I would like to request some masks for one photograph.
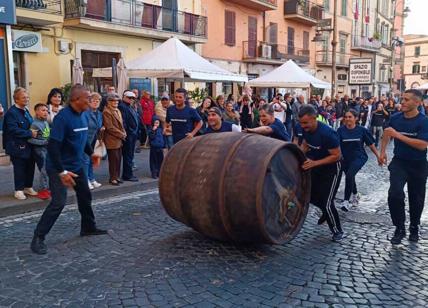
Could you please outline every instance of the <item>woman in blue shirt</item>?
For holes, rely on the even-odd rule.
[[[375,142],[373,137],[367,129],[357,124],[358,114],[355,110],[350,110],[344,114],[344,125],[339,128],[337,132],[340,139],[340,145],[343,159],[342,170],[345,174],[346,178],[345,183],[345,189],[344,200],[342,204],[341,209],[345,211],[349,211],[351,194],[353,194],[352,204],[358,202],[358,194],[355,180],[355,176],[368,160],[368,156],[363,145],[367,145],[371,150],[379,161],[379,154],[374,144]]]

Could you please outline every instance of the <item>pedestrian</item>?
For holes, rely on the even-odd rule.
[[[122,155],[122,147],[126,137],[126,133],[123,124],[122,114],[118,108],[120,97],[115,93],[111,93],[106,96],[107,104],[103,112],[103,127],[105,128],[103,134],[103,140],[106,147],[109,166],[109,183],[114,186],[118,186],[121,182],[120,178],[120,174]]]
[[[367,129],[357,124],[358,118],[358,112],[352,109],[344,114],[344,125],[339,128],[337,132],[340,139],[340,146],[342,154],[342,171],[345,175],[345,185],[344,200],[341,205],[341,209],[347,212],[352,204],[357,204],[360,197],[358,193],[355,178],[358,173],[368,160],[368,156],[365,150],[364,145],[369,147],[379,162],[379,154],[375,146],[373,137]]]
[[[223,114],[223,120],[227,122],[229,122],[233,124],[238,125],[240,124],[240,118],[239,113],[235,110],[234,110],[232,102],[227,102],[225,105],[225,111]]]
[[[335,131],[327,125],[317,121],[317,111],[312,105],[305,105],[300,108],[299,115],[299,120],[302,131],[302,142],[301,149],[306,153],[307,158],[302,167],[305,170],[311,170],[311,203],[322,210],[322,215],[317,223],[322,225],[326,220],[333,235],[332,241],[341,241],[344,233],[341,227],[339,216],[334,203],[335,196],[339,185],[339,180],[341,169],[341,165],[340,161],[341,157],[339,137]]]
[[[231,132],[241,132],[241,127],[231,122],[223,120],[223,114],[219,108],[217,107],[213,107],[209,109],[208,114],[208,127],[206,131],[206,134],[214,133]]]
[[[198,133],[199,135],[203,135],[205,132],[208,126],[208,110],[216,105],[211,97],[205,97],[202,101],[202,103],[196,109],[203,122],[203,124],[201,128]]]
[[[157,179],[159,176],[161,166],[164,158],[163,151],[165,147],[165,142],[164,138],[163,131],[160,120],[156,116],[152,116],[152,123],[150,126],[149,131],[150,153],[149,152],[150,169],[152,178]]]
[[[396,228],[394,235],[391,239],[391,244],[399,244],[406,235],[405,226],[406,215],[405,212],[405,199],[404,186],[407,184],[410,217],[409,236],[409,241],[416,242],[419,240],[419,230],[420,220],[424,207],[428,169],[427,157],[428,137],[428,118],[418,112],[418,107],[422,100],[422,93],[416,89],[411,89],[404,92],[401,108],[402,111],[392,116],[390,120],[390,127],[386,128],[384,132],[384,139],[382,140],[380,158],[382,164],[387,164],[386,148],[392,137],[394,140],[394,155],[388,167],[390,174],[390,187],[388,193],[388,204],[392,221]]]
[[[110,85],[106,85],[105,90],[106,88],[106,91],[104,95],[102,97],[101,103],[99,108],[102,113],[107,105],[107,96],[110,94],[115,94],[116,92],[116,91],[115,87]]]
[[[48,122],[51,126],[55,117],[60,111],[63,108],[62,103],[63,105],[63,95],[61,89],[57,88],[54,88],[50,90],[50,91],[47,98],[48,114]]]
[[[280,96],[278,94],[273,100],[271,104],[273,108],[275,117],[277,119],[283,123],[285,123],[285,118],[287,107],[287,105],[283,102],[280,100]]]
[[[216,99],[215,105],[220,109],[223,114],[225,111],[225,99],[223,95],[218,95]]]
[[[185,104],[187,97],[187,91],[182,88],[178,88],[175,92],[174,97],[175,105],[171,106],[167,109],[166,122],[168,124],[168,128],[172,128],[172,132],[173,140],[174,144],[185,138],[193,138],[201,128],[203,124],[202,120],[195,109]]]
[[[35,163],[32,151],[32,147],[28,140],[37,137],[37,132],[30,129],[33,119],[27,108],[29,101],[29,97],[25,88],[17,87],[12,95],[15,103],[4,115],[3,128],[3,146],[6,152],[10,157],[13,167],[15,192],[14,197],[19,200],[26,200],[26,195],[37,196],[38,193],[32,188],[35,168]]]
[[[99,93],[93,92],[91,95],[91,99],[90,104],[88,110],[84,111],[83,115],[86,119],[88,123],[88,141],[92,148],[94,148],[99,135],[103,127],[103,123],[102,114],[99,110],[100,103],[102,98]],[[93,164],[90,156],[84,154],[84,160],[86,167],[86,172],[88,179],[88,185],[91,190],[98,188],[103,185],[96,181],[93,170]]]
[[[250,98],[247,94],[242,97],[242,102],[240,108],[239,115],[240,113],[240,122],[242,130],[246,129],[247,128],[251,128],[254,119],[254,115],[252,111],[252,108],[250,104]]]
[[[166,150],[171,148],[173,145],[172,131],[170,127],[169,128],[166,122],[166,117],[167,109],[174,104],[170,101],[170,98],[166,92],[162,96],[160,101],[156,104],[155,109],[155,114],[158,118],[160,120],[163,131],[165,142]]]
[[[126,138],[123,143],[122,150],[123,163],[122,172],[122,181],[138,182],[138,178],[134,176],[133,171],[133,163],[135,151],[135,145],[138,137],[139,127],[139,119],[137,113],[132,105],[136,97],[132,91],[126,90],[123,94],[123,98],[118,107],[122,114],[123,126],[126,132]]]
[[[142,94],[142,97],[140,102],[142,110],[141,121],[143,125],[142,130],[143,130],[141,135],[140,142],[141,146],[145,147],[146,149],[148,146],[148,142],[147,133],[150,128],[152,124],[152,117],[154,116],[155,112],[155,105],[152,99],[151,98],[151,94],[148,90],[144,90]]]
[[[263,105],[260,110],[260,119],[262,126],[255,128],[247,128],[244,132],[250,133],[254,133],[271,137],[272,138],[284,141],[290,141],[290,137],[283,122],[275,117],[275,112],[272,105]]]
[[[384,108],[383,103],[378,103],[377,108],[373,113],[371,122],[372,130],[373,137],[375,138],[375,146],[378,147],[379,143],[379,142],[382,138],[384,127],[384,123],[388,115],[388,113]]]
[[[35,113],[35,117],[31,125],[31,130],[37,132],[37,136],[29,139],[29,143],[33,145],[33,156],[39,171],[39,186],[37,197],[43,200],[49,199],[51,196],[49,189],[48,176],[46,170],[46,165],[47,149],[48,141],[50,134],[50,127],[47,121],[48,115],[48,109],[47,105],[42,103],[37,103],[34,108]]]
[[[92,199],[91,193],[88,186],[88,182],[83,161],[83,154],[93,155],[93,150],[87,141],[87,135],[88,125],[86,119],[81,113],[89,107],[90,97],[90,93],[83,85],[76,85],[71,88],[70,99],[70,104],[65,108],[55,117],[48,145],[47,170],[52,197],[51,201],[44,211],[36,227],[31,245],[31,249],[34,253],[41,254],[46,254],[47,248],[44,242],[46,236],[52,228],[63,209],[66,203],[67,197],[67,188],[73,188],[76,193],[78,208],[81,215],[81,223],[80,236],[108,234],[106,230],[98,229],[96,225],[95,218],[91,205]],[[93,156],[95,166],[99,165],[101,157]]]

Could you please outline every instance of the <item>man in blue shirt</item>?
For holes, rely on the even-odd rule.
[[[241,127],[230,122],[224,121],[223,121],[222,117],[222,113],[219,107],[213,107],[208,110],[208,126],[205,132],[205,134],[213,133],[232,132],[241,132]]]
[[[168,127],[172,125],[172,133],[174,144],[185,138],[193,138],[201,128],[203,124],[203,122],[201,118],[195,109],[190,107],[185,104],[187,93],[186,89],[180,88],[175,91],[174,100],[175,105],[171,106],[167,109],[166,120]]]
[[[341,156],[339,138],[336,132],[327,125],[317,121],[317,111],[312,105],[303,105],[299,111],[299,120],[302,131],[302,142],[301,149],[305,152],[307,159],[301,167],[305,170],[311,170],[311,203],[321,209],[323,213],[318,223],[321,224],[327,221],[330,229],[333,234],[332,241],[339,241],[343,239],[343,234],[338,213],[334,204],[334,199],[340,182],[341,166],[340,160]]]
[[[133,174],[133,169],[132,171],[136,143],[138,135],[140,122],[138,115],[136,111],[132,105],[136,98],[136,94],[128,90],[124,92],[122,101],[118,107],[121,112],[123,121],[123,125],[126,132],[126,138],[123,143],[122,150],[123,162],[122,175],[122,179],[125,181],[137,182],[138,180]]]
[[[45,237],[52,227],[61,213],[65,205],[67,197],[67,187],[74,188],[77,198],[78,208],[81,215],[81,227],[80,236],[107,234],[107,231],[96,228],[95,217],[91,205],[92,198],[83,161],[84,153],[92,157],[94,162],[95,167],[99,165],[101,157],[92,156],[93,151],[87,140],[88,123],[82,112],[88,109],[90,100],[90,93],[86,88],[81,85],[74,85],[71,90],[70,105],[62,110],[54,119],[48,146],[47,166],[47,170],[52,199],[43,214],[34,232],[34,236],[31,244],[31,248],[34,253],[41,254],[46,254],[47,248],[44,242]]]
[[[288,133],[284,124],[279,119],[275,118],[274,113],[273,105],[263,105],[260,110],[259,117],[260,115],[260,121],[264,125],[256,128],[247,128],[245,131],[249,133],[255,133],[271,137],[272,138],[281,140],[286,141],[290,141],[290,137]]]
[[[394,156],[388,167],[390,174],[390,186],[388,194],[388,203],[391,217],[393,223],[396,228],[394,235],[390,240],[392,244],[400,244],[406,234],[405,229],[405,198],[404,187],[406,183],[408,188],[409,210],[410,216],[409,241],[417,242],[419,239],[419,225],[424,206],[428,168],[428,164],[426,159],[428,143],[428,118],[418,111],[418,107],[422,101],[422,95],[419,90],[411,89],[404,92],[401,109],[402,111],[392,116],[389,123],[390,127],[386,128],[383,135],[380,158],[381,164],[387,164],[386,148],[391,138],[394,138]]]

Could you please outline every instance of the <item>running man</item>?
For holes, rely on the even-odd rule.
[[[307,158],[302,167],[305,170],[311,170],[311,203],[321,209],[323,213],[318,222],[319,225],[327,221],[333,236],[332,241],[342,241],[343,234],[338,213],[334,204],[334,199],[340,182],[341,162],[340,164],[341,155],[339,138],[336,132],[327,125],[317,121],[318,112],[312,105],[303,105],[299,111],[299,120],[302,131],[302,142],[301,149],[306,153]]]

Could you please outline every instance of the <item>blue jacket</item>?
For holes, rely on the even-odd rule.
[[[93,144],[97,135],[103,124],[101,111],[96,110],[98,111],[93,112],[92,110],[88,110],[83,113],[83,116],[87,118],[88,124],[88,140],[89,144]]]
[[[13,105],[6,113],[4,117],[3,128],[3,147],[6,153],[12,157],[25,158],[23,159],[30,158],[32,149],[32,146],[28,142],[29,139],[32,138],[32,133],[30,129],[33,120],[28,110],[27,109],[23,110]]]
[[[159,118],[155,116],[153,116],[152,123],[152,127],[149,128],[148,133],[150,144],[152,148],[160,149],[165,148],[165,139],[163,134],[163,130],[160,126],[155,130],[152,129],[154,123],[157,119],[159,122]]]
[[[137,136],[138,134],[139,124],[139,120],[137,112],[135,111],[133,107],[121,101],[118,107],[118,108],[121,112],[123,121],[123,125],[126,132],[128,136],[132,136],[130,135]]]

